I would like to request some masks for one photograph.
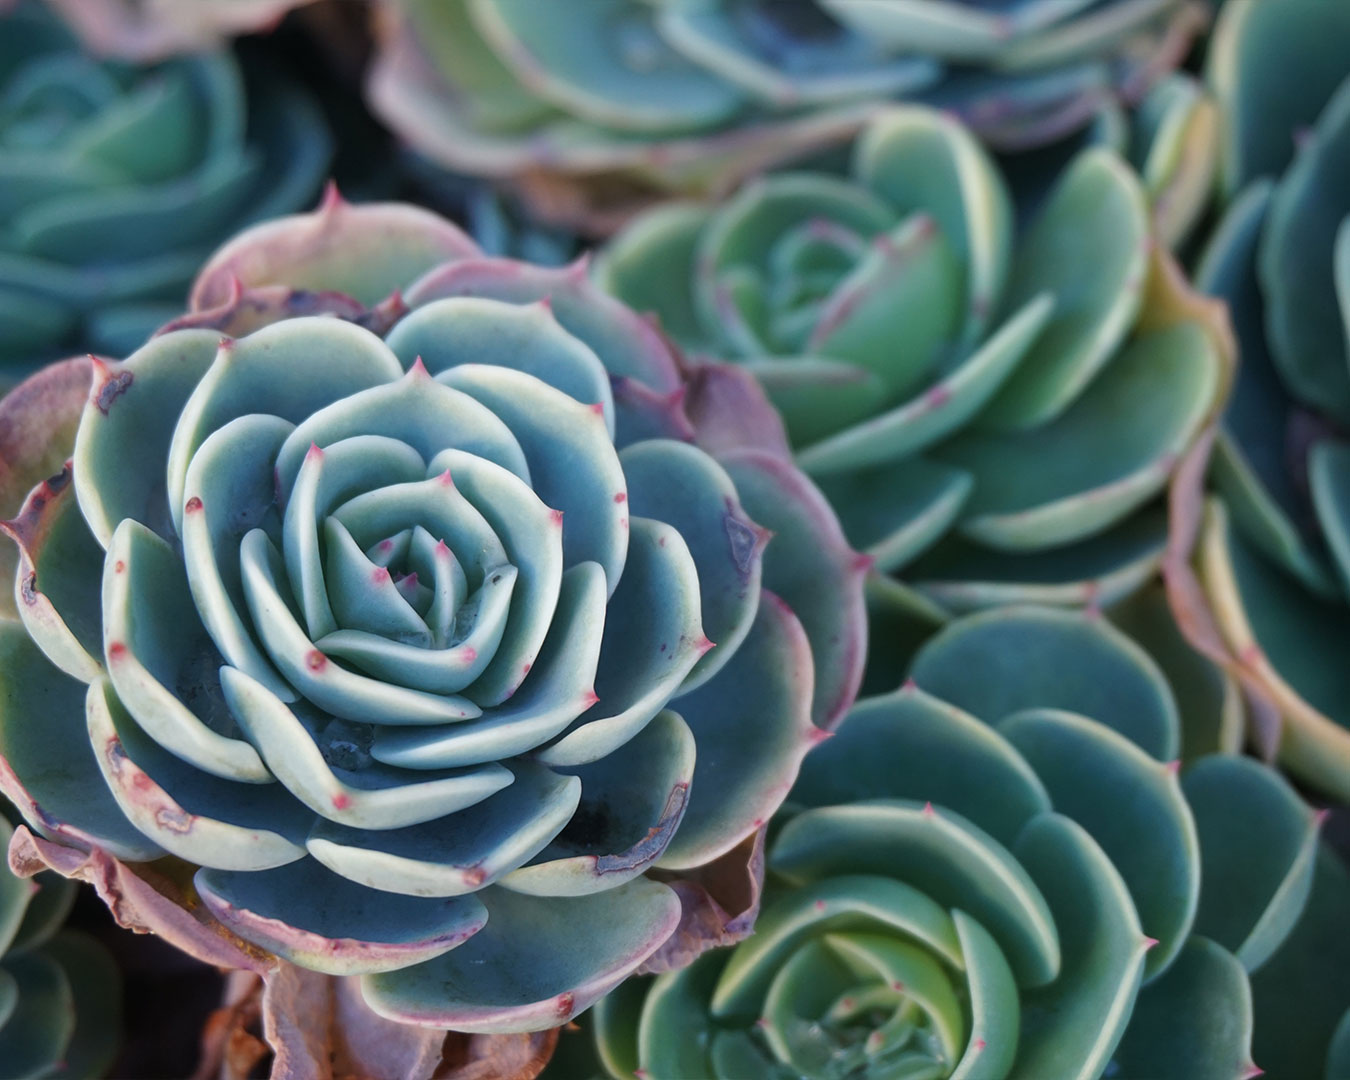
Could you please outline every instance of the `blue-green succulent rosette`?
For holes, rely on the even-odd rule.
[[[1013,151],[1052,142],[1089,123],[1103,104],[1120,94],[1134,101],[1181,59],[1207,17],[1207,6],[1179,0],[700,0],[596,0],[542,5],[531,0],[384,0],[380,51],[369,78],[372,108],[415,149],[453,171],[518,181],[543,213],[607,232],[639,203],[659,196],[721,194],[758,170],[842,144],[886,101],[917,98],[954,112],[993,145]]]
[[[749,182],[726,202],[674,202],[641,214],[603,248],[595,272],[601,286],[637,310],[652,311],[682,348],[735,363],[758,379],[783,414],[797,463],[822,486],[852,542],[915,591],[910,604],[950,613],[1015,602],[1108,606],[1155,574],[1167,544],[1168,520],[1160,502],[1176,465],[1224,403],[1234,358],[1221,305],[1195,296],[1157,236],[1144,183],[1120,156],[1101,146],[1073,154],[1028,222],[1017,221],[1013,185],[968,129],[949,116],[922,106],[894,106],[868,124],[853,146],[849,176],[806,170],[770,173]]]
[[[470,1032],[534,1031],[564,1023],[636,969],[686,962],[708,943],[744,936],[754,918],[756,837],[789,790],[803,756],[847,711],[862,675],[864,568],[821,497],[776,444],[745,445],[746,432],[775,432],[776,416],[737,371],[684,369],[650,324],[594,288],[581,265],[557,270],[481,255],[459,229],[423,210],[393,203],[354,207],[331,197],[318,212],[259,225],[225,246],[198,277],[192,312],[120,363],[98,364],[78,403],[52,392],[50,413],[79,417],[66,469],[36,486],[5,531],[19,544],[14,613],[0,628],[0,781],[38,837],[20,833],[24,853],[58,864],[174,881],[171,936],[230,947],[257,971],[284,961],[327,974],[358,977],[368,1007],[398,1022]],[[64,370],[52,367],[15,392],[34,394]]]
[[[1323,821],[1274,770],[1231,752],[1187,753],[1188,725],[1220,699],[1196,691],[1222,685],[1214,668],[1201,681],[1176,676],[1205,667],[1166,623],[1166,603],[1157,589],[1115,625],[1104,616],[1033,607],[996,608],[952,621],[923,645],[901,689],[861,700],[834,737],[807,758],[769,845],[766,901],[753,938],[703,956],[687,969],[626,983],[593,1010],[596,1063],[566,1074],[662,1080],[953,1078],[1242,1080],[1267,1072],[1272,1077],[1344,1076],[1350,1063],[1350,985],[1342,927],[1350,872],[1318,835]]]
[[[75,898],[75,885],[50,871],[26,881],[0,862],[0,1064],[5,1076],[25,1078],[90,1078],[104,1076],[116,1053],[121,1033],[121,976],[107,951],[86,934],[62,928]],[[0,838],[7,846],[13,831],[6,807],[0,806]]]
[[[25,2],[0,20],[0,386],[7,387],[40,363],[83,351],[122,357],[183,307],[188,286],[201,263],[224,239],[252,221],[298,209],[314,199],[329,162],[331,143],[316,105],[296,89],[263,72],[245,73],[228,53],[200,53],[141,68],[89,54],[67,28],[33,2]]]

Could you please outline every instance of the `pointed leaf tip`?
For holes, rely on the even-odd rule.
[[[341,193],[335,180],[331,178],[326,182],[318,209],[320,213],[333,213],[348,205]]]

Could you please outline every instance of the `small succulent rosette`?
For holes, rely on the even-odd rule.
[[[754,937],[675,972],[627,983],[598,1006],[591,1021],[604,1073],[652,1080],[857,1077],[1224,1080],[1260,1075],[1252,1058],[1276,1077],[1341,1076],[1350,1065],[1350,978],[1343,924],[1350,872],[1318,838],[1321,819],[1278,774],[1250,758],[1224,753],[1185,754],[1203,683],[1168,681],[1200,662],[1167,624],[1165,603],[1156,591],[1128,620],[1147,631],[1146,647],[1102,616],[1031,607],[996,609],[953,620],[919,650],[901,690],[862,700],[834,737],[807,758],[769,847],[767,899]],[[1209,689],[1223,682],[1211,667]]]
[[[0,861],[0,1074],[17,1078],[92,1078],[105,1075],[115,1056],[121,1035],[121,977],[109,953],[88,935],[62,928],[75,897],[75,884],[47,871],[32,881],[16,876]],[[14,831],[6,815],[9,809],[0,803],[0,838],[6,847]]]
[[[38,837],[21,832],[19,862],[40,858],[129,891],[169,879],[181,906],[161,916],[198,951],[267,973],[284,961],[315,972],[356,977],[368,1008],[399,1023],[482,1033],[536,1031],[563,1024],[640,966],[662,969],[747,932],[755,914],[757,837],[790,788],[802,757],[848,710],[862,673],[864,560],[848,547],[827,504],[775,443],[749,444],[778,419],[737,370],[684,370],[652,326],[590,284],[583,265],[554,269],[483,256],[456,226],[410,205],[349,206],[333,195],[318,212],[259,225],[226,245],[200,274],[191,313],[120,363],[96,364],[91,387],[47,397],[53,418],[79,416],[66,469],[35,487],[6,531],[19,544],[15,622],[0,623],[0,780]],[[66,378],[60,367],[36,375],[20,394]]]
[[[154,62],[172,56],[219,47],[236,35],[269,30],[291,10],[313,0],[46,0],[95,54],[143,63]]]
[[[331,145],[317,106],[297,89],[259,71],[247,76],[227,53],[201,53],[142,68],[90,55],[64,26],[32,0],[0,16],[0,95],[0,291],[0,390],[42,362],[84,351],[123,356],[163,322],[182,310],[191,278],[211,251],[241,227],[261,218],[294,211],[315,198],[328,166]],[[101,1],[79,6],[90,13],[113,7]]]
[[[1178,461],[1220,406],[1230,375],[1232,352],[1220,306],[1195,296],[1153,233],[1150,200],[1136,174],[1117,155],[1102,147],[1086,148],[1065,167],[1033,221],[1018,229],[1005,179],[968,130],[951,117],[920,107],[897,107],[875,120],[857,140],[848,177],[810,171],[771,174],[750,183],[725,204],[675,203],[642,215],[605,247],[596,269],[599,284],[634,308],[657,313],[663,328],[688,351],[730,360],[754,375],[783,413],[798,465],[820,483],[853,543],[913,586],[913,604],[958,612],[1008,602],[1110,605],[1156,572],[1167,542],[1167,516],[1158,502]]]
[[[1010,150],[1045,144],[1082,127],[1117,93],[1136,100],[1181,58],[1208,17],[1207,5],[1178,0],[1001,0],[996,4],[958,0],[597,0],[547,5],[528,0],[383,0],[382,46],[368,84],[372,107],[415,149],[452,170],[520,182],[542,213],[606,231],[643,201],[672,194],[720,194],[754,171],[841,144],[888,99],[920,97],[959,115],[994,145]]]
[[[1219,110],[1224,213],[1197,266],[1196,285],[1229,302],[1241,355],[1239,376],[1216,440],[1208,476],[1214,497],[1202,505],[1199,468],[1194,471],[1184,507],[1195,545],[1192,571],[1172,575],[1194,640],[1245,680],[1256,704],[1258,744],[1300,780],[1341,800],[1350,798],[1350,687],[1342,658],[1350,643],[1350,372],[1347,360],[1350,303],[1350,12],[1343,5],[1296,2],[1283,5],[1228,3],[1220,16],[1208,58],[1207,79]]]

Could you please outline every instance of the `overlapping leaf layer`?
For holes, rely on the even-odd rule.
[[[849,139],[881,101],[918,97],[958,114],[983,137],[1007,149],[1048,143],[1085,124],[1117,91],[1135,98],[1183,55],[1192,35],[1206,21],[1203,7],[1176,0],[998,0],[597,0],[542,6],[530,0],[392,0],[386,6],[384,45],[369,85],[372,105],[411,145],[455,170],[525,181],[547,212],[590,211],[599,228],[641,193],[722,191],[757,170]],[[559,179],[581,179],[570,203],[558,203]]]
[[[1350,580],[1350,443],[1350,369],[1346,355],[1350,326],[1350,46],[1350,12],[1340,5],[1298,2],[1285,5],[1227,4],[1210,45],[1206,79],[1220,118],[1219,169],[1223,192],[1222,215],[1199,260],[1196,285],[1228,301],[1242,356],[1238,379],[1217,440],[1208,476],[1215,496],[1204,508],[1193,562],[1216,627],[1207,644],[1223,648],[1231,666],[1266,705],[1266,719],[1257,729],[1260,745],[1300,779],[1341,799],[1350,797],[1350,718],[1343,652],[1350,638],[1347,584]]]

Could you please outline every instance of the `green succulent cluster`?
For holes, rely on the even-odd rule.
[[[47,871],[32,881],[17,877],[0,861],[0,1073],[15,1080],[46,1078],[91,1078],[104,1075],[117,1050],[121,1025],[120,975],[110,955],[88,935],[62,928],[75,897],[75,884]],[[0,850],[7,848],[13,829],[6,816],[9,808],[0,806]]]
[[[1160,591],[1138,596],[1113,620],[1033,606],[997,609],[954,620],[923,644],[901,689],[861,701],[835,735],[807,758],[769,845],[767,898],[753,937],[731,949],[707,954],[682,971],[627,983],[597,1006],[592,1023],[601,1072],[616,1078],[952,1078],[1240,1078],[1261,1073],[1283,1077],[1342,1076],[1350,1066],[1350,978],[1341,921],[1350,896],[1350,872],[1318,838],[1321,818],[1273,771],[1248,758],[1213,751],[1180,761],[1187,728],[1219,700],[1196,691],[1221,685],[1170,627]]]
[[[228,236],[252,221],[292,211],[316,195],[332,149],[320,115],[311,100],[273,76],[246,77],[232,57],[223,53],[193,55],[142,68],[87,53],[71,32],[36,3],[28,0],[4,17],[0,56],[0,388],[40,362],[86,350],[122,356],[183,307],[187,286],[204,259]]]
[[[1206,76],[1220,119],[1219,165],[1223,214],[1199,260],[1196,285],[1227,301],[1241,352],[1239,374],[1208,471],[1215,496],[1203,510],[1194,564],[1216,629],[1199,643],[1219,646],[1267,709],[1256,735],[1264,748],[1303,781],[1342,800],[1350,795],[1350,716],[1343,652],[1350,644],[1350,441],[1350,353],[1350,59],[1350,12],[1343,5],[1299,1],[1285,4],[1235,3],[1224,6],[1209,47]]]
[[[119,363],[93,363],[92,383],[58,390],[63,368],[49,368],[19,388],[53,415],[79,415],[72,441],[49,423],[40,438],[71,458],[59,474],[36,485],[4,530],[19,546],[12,621],[0,618],[0,783],[44,841],[140,865],[173,855],[196,869],[183,901],[211,913],[214,929],[259,955],[335,976],[359,976],[368,1007],[401,1023],[484,1033],[544,1030],[566,1021],[663,948],[699,950],[700,931],[682,927],[681,875],[735,853],[778,808],[805,753],[850,707],[863,667],[862,569],[824,501],[789,461],[745,443],[729,444],[685,407],[686,377],[651,326],[589,283],[584,267],[546,268],[484,255],[451,223],[403,203],[351,207],[332,195],[317,212],[262,224],[231,241],[200,274],[192,312]],[[698,409],[720,400],[704,371]]]
[[[539,208],[568,216],[569,206],[556,200],[573,180],[571,217],[590,209],[601,228],[643,195],[724,191],[753,171],[845,141],[887,99],[918,97],[954,112],[992,143],[1011,150],[1050,142],[1083,125],[1118,91],[1137,98],[1184,53],[1194,32],[1205,23],[1206,7],[1179,0],[1002,0],[995,4],[965,0],[596,0],[544,5],[529,0],[387,0],[383,49],[369,84],[372,105],[412,146],[456,171],[532,182]]]
[[[665,331],[692,355],[732,360],[757,376],[783,414],[796,461],[830,497],[852,542],[916,588],[923,599],[955,612],[1002,602],[1111,603],[1154,573],[1166,541],[1166,516],[1156,502],[1176,464],[1222,401],[1230,358],[1211,314],[1190,300],[1152,232],[1150,200],[1136,174],[1112,151],[1094,146],[1073,157],[1026,228],[1015,225],[1011,191],[991,159],[955,120],[922,107],[897,107],[872,122],[855,145],[849,175],[780,172],[752,182],[725,204],[673,204],[640,216],[605,248],[596,268],[599,284],[637,309],[656,312]]]

